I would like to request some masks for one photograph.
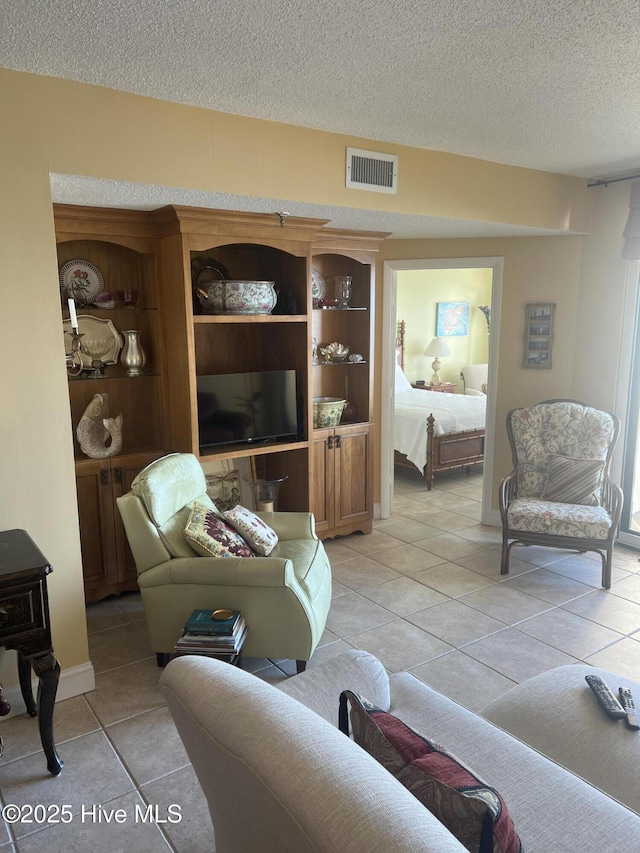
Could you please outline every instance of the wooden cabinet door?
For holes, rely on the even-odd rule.
[[[118,579],[118,568],[114,534],[114,506],[110,465],[108,460],[84,460],[76,466],[76,476],[82,559],[85,590],[88,601],[94,601],[101,597],[97,592],[100,588],[114,584]]]
[[[327,531],[333,527],[334,509],[334,429],[313,430],[312,455],[311,510],[315,518],[316,533],[320,534]]]
[[[115,500],[118,497],[130,491],[132,482],[137,474],[145,467],[163,454],[157,453],[142,453],[113,460],[112,470],[113,480],[113,496],[114,530],[118,567],[118,580],[125,585],[123,589],[137,589],[137,572],[133,556],[129,547],[124,528]]]
[[[334,525],[343,533],[357,531],[370,532],[372,528],[372,509],[373,493],[372,470],[372,455],[370,446],[371,432],[369,424],[358,424],[351,426],[340,426],[335,429],[334,470],[335,485],[334,514]]]

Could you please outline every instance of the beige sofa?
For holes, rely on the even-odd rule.
[[[617,849],[640,850],[640,796],[636,772],[640,759],[640,734],[605,716],[584,681],[585,672],[600,672],[613,689],[627,684],[640,696],[640,687],[620,677],[581,665],[564,666],[519,685],[479,714],[471,713],[407,673],[388,676],[379,661],[365,652],[353,650],[282,683],[279,690],[248,673],[217,661],[189,656],[172,661],[162,675],[161,688],[207,798],[215,830],[217,853],[338,853],[461,853],[465,848],[418,801],[377,762],[335,728],[340,690],[353,689],[449,749],[502,794],[527,853],[608,853]]]

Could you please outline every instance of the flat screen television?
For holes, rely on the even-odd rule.
[[[229,443],[252,443],[288,437],[295,438],[298,432],[297,421],[296,370],[268,371],[213,375],[201,375],[197,377],[197,401],[199,436],[199,444],[201,449]]]

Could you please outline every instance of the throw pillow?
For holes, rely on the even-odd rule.
[[[351,691],[344,691],[340,697],[340,729],[348,734],[347,700],[351,709],[350,716],[354,741],[367,751],[428,808],[466,848],[474,853],[522,853],[522,846],[502,797],[454,756],[439,745],[416,732],[397,718],[381,710]]]
[[[218,516],[216,511],[205,505],[195,501],[192,507],[187,525],[184,531],[185,537],[192,547],[200,556],[221,557],[255,557],[254,553],[247,543],[226,521]]]
[[[605,461],[576,459],[555,454],[550,454],[548,474],[542,497],[543,500],[594,506],[600,506],[600,489]]]
[[[270,527],[257,515],[243,506],[237,506],[223,513],[223,517],[243,538],[258,555],[267,556],[271,553],[278,542],[278,537],[275,531]]]

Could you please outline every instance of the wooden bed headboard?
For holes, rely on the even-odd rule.
[[[397,324],[395,345],[396,361],[404,371],[405,353],[405,333],[406,325],[404,320],[400,320]]]

